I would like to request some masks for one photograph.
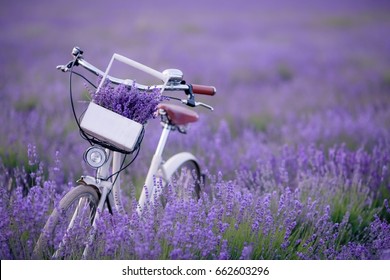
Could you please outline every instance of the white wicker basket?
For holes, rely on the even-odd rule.
[[[136,148],[143,129],[143,125],[120,115],[103,107],[92,102],[91,101],[81,121],[80,126],[86,133],[98,139],[109,143],[116,147],[131,153]]]

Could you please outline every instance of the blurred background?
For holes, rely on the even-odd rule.
[[[56,66],[70,61],[72,48],[78,46],[83,49],[85,60],[104,70],[113,53],[118,53],[161,71],[168,68],[181,69],[187,82],[216,86],[217,94],[213,97],[202,96],[197,99],[215,107],[214,112],[196,107],[200,120],[191,126],[186,136],[174,132],[165,156],[184,150],[196,154],[207,177],[205,190],[214,200],[200,199],[197,204],[174,201],[172,210],[155,211],[149,225],[139,227],[120,217],[114,231],[107,229],[100,245],[108,250],[92,258],[185,259],[191,258],[318,259],[389,259],[390,135],[390,0],[278,0],[270,1],[240,0],[102,1],[0,0],[0,230],[1,234],[0,257],[4,259],[29,259],[35,243],[51,210],[64,192],[75,185],[80,175],[89,171],[81,157],[89,144],[80,137],[69,103],[69,76],[57,70]],[[139,194],[160,133],[159,120],[148,122],[139,157],[124,173],[122,180],[125,203]],[[73,89],[77,113],[81,114],[91,98],[83,80],[74,79]],[[129,78],[139,80],[124,68],[117,70]]]
[[[36,145],[41,156],[51,161],[56,153],[62,154],[65,168],[72,170],[72,162],[79,161],[85,144],[79,136],[72,118],[68,98],[68,77],[56,70],[55,66],[70,61],[72,48],[77,45],[85,51],[85,58],[98,67],[104,69],[113,53],[118,53],[162,71],[167,68],[180,68],[184,73],[184,78],[190,82],[216,86],[218,91],[215,97],[201,97],[200,100],[215,106],[215,112],[199,109],[201,121],[195,130],[207,139],[216,139],[215,132],[222,126],[226,125],[232,137],[230,142],[242,148],[228,147],[232,158],[259,150],[265,145],[267,150],[287,144],[295,145],[312,143],[326,147],[342,142],[352,149],[371,146],[379,141],[388,140],[390,119],[389,105],[390,73],[390,5],[388,1],[348,0],[336,1],[288,0],[266,1],[213,1],[209,0],[185,1],[73,1],[16,1],[2,0],[0,12],[1,31],[0,44],[0,100],[1,104],[0,157],[10,167],[26,162],[26,148],[28,144]],[[78,99],[85,100],[85,88],[80,81]],[[254,140],[243,139],[249,129]],[[194,149],[194,142],[186,144]]]

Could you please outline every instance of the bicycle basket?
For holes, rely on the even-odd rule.
[[[142,124],[122,116],[97,104],[93,102],[90,102],[86,110],[80,123],[80,127],[89,140],[110,149],[118,150],[124,153],[131,153],[138,148],[142,137],[144,128]]]

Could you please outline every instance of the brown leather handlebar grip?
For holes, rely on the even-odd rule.
[[[212,96],[216,94],[216,88],[212,86],[208,86],[202,85],[192,84],[192,90],[194,94],[197,94],[208,95]]]

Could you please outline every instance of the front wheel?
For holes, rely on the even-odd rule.
[[[33,257],[41,259],[80,259],[86,246],[89,241],[90,234],[92,229],[92,225],[96,212],[99,200],[99,191],[94,187],[86,185],[79,185],[66,194],[60,201],[59,205],[55,208],[49,217],[39,238],[34,249]]]

